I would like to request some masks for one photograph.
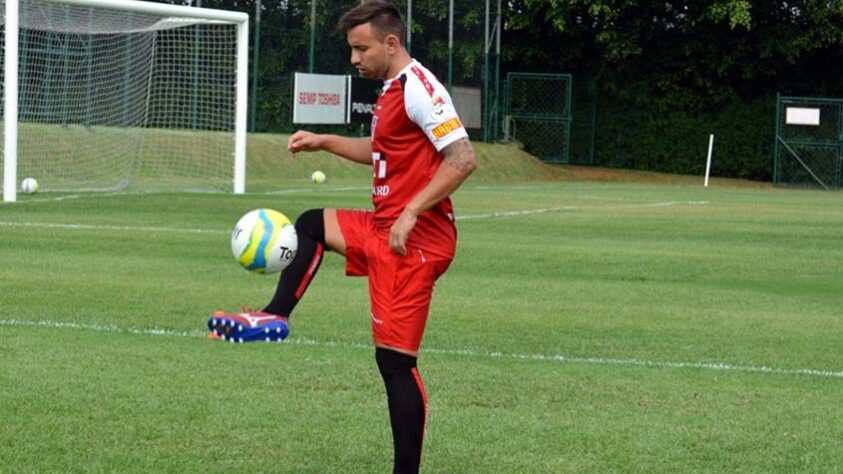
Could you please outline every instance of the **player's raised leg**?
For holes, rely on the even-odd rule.
[[[345,242],[338,224],[335,209],[311,209],[300,215],[296,221],[295,226],[298,238],[298,249],[295,257],[282,273],[274,296],[269,304],[262,310],[237,313],[226,313],[218,311],[209,319],[208,326],[211,331],[211,337],[237,342],[264,341],[281,341],[289,334],[288,320],[293,310],[303,296],[321,265],[325,248],[345,254]]]

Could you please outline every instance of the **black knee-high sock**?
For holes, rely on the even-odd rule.
[[[427,408],[427,399],[423,384],[416,367],[416,357],[383,348],[376,348],[376,360],[386,388],[394,445],[394,474],[418,473],[420,467]]]
[[[298,240],[298,247],[294,259],[282,273],[273,299],[264,310],[268,313],[290,317],[291,313],[305,292],[320,266],[325,248],[324,214],[322,209],[311,209],[300,215],[295,224]]]

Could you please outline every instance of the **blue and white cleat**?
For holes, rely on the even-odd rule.
[[[285,339],[289,333],[287,318],[282,317],[260,311],[237,313],[225,313],[221,311],[215,311],[208,321],[208,327],[210,331],[209,338],[238,343],[258,341],[279,342]]]

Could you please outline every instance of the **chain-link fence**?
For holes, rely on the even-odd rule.
[[[568,74],[508,73],[505,85],[505,103],[503,117],[503,137],[505,141],[513,140],[521,143],[528,152],[549,163],[571,163],[570,147],[572,118],[571,95],[572,78]]]
[[[779,96],[777,100],[776,132],[774,152],[774,183],[781,185],[812,187],[820,187],[826,189],[843,187],[843,100],[823,98],[791,97]]]
[[[311,72],[321,74],[357,74],[350,62],[350,50],[344,34],[337,29],[338,20],[345,12],[360,4],[359,0],[316,1],[315,32],[311,41],[311,0],[291,0],[265,12],[262,21],[264,25],[272,25],[272,30],[263,29],[259,62],[262,72],[258,85],[257,131],[290,132],[299,127],[292,120],[293,73],[298,72]],[[485,9],[483,2],[457,0],[453,1],[454,15],[449,14],[449,2],[412,2],[412,12],[407,12],[408,0],[395,0],[395,4],[411,28],[405,44],[413,57],[430,69],[451,92],[455,102],[461,107],[463,119],[472,136],[480,136],[482,126],[481,109],[484,59]],[[346,125],[307,125],[309,130],[350,134],[368,134],[368,126]],[[449,47],[449,22],[453,19],[453,47]]]

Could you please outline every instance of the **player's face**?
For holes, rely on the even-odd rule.
[[[381,40],[368,22],[347,30],[347,40],[351,48],[351,63],[363,77],[373,79],[387,79],[391,55],[390,34]]]

